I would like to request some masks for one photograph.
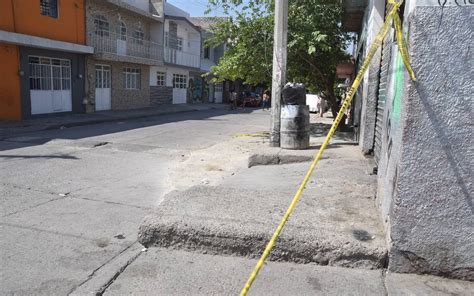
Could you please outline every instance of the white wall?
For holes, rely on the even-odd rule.
[[[173,74],[177,74],[186,75],[189,81],[189,71],[184,69],[171,67],[161,67],[151,66],[150,69],[150,86],[156,86],[156,72],[165,72],[166,74],[166,86],[171,87],[173,86]]]
[[[211,67],[215,65],[215,64],[212,60],[208,59],[201,59],[201,70],[206,71],[210,71]]]
[[[199,31],[193,26],[186,21],[182,20],[165,19],[165,32],[169,32],[170,22],[172,21],[176,23],[178,27],[177,30],[177,36],[183,39],[183,44],[182,51],[176,51],[173,49],[165,48],[165,62],[166,60],[167,54],[172,54],[168,51],[173,51],[176,56],[176,60],[170,63],[173,63],[189,67],[200,68],[201,54],[201,35]]]

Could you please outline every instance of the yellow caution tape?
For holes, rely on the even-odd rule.
[[[410,63],[410,59],[406,43],[403,34],[402,30],[402,26],[400,18],[398,14],[395,14],[394,18],[394,22],[396,31],[396,36],[397,42],[399,46],[399,50],[406,68],[410,76],[413,81],[417,81],[415,74],[412,68]]]
[[[257,275],[274,246],[282,231],[282,230],[298,202],[307,183],[328,144],[331,139],[351,102],[357,89],[359,86],[367,69],[377,50],[381,45],[390,28],[392,19],[398,16],[397,11],[402,2],[396,2],[393,0],[388,0],[393,6],[390,10],[383,25],[370,48],[366,58],[355,79],[324,141],[316,155],[298,190],[292,200],[290,205],[287,210],[282,219],[251,274],[240,294],[242,296],[246,296]],[[406,64],[409,64],[408,54],[406,50]],[[414,77],[413,72],[409,72],[413,79]],[[410,71],[414,71],[409,67],[406,68]],[[402,40],[403,36],[402,37],[397,39]],[[403,51],[402,46],[400,46],[401,50]]]

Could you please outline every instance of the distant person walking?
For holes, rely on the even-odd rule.
[[[230,109],[233,110],[237,108],[237,96],[238,96],[236,91],[234,89],[230,94]]]
[[[326,103],[325,99],[324,99],[320,96],[318,96],[317,103],[317,107],[319,114],[320,112],[320,117],[324,117],[324,115],[326,108]]]
[[[265,109],[270,110],[271,94],[270,90],[266,90],[263,94],[262,101],[262,109],[265,110]]]

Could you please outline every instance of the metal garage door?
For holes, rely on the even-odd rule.
[[[375,134],[374,145],[374,154],[375,160],[378,165],[380,158],[382,143],[382,136],[384,117],[384,113],[387,94],[388,82],[389,71],[391,58],[393,38],[394,33],[392,28],[389,32],[383,44],[382,53],[382,62],[380,71],[380,75],[378,95],[377,102]]]
[[[45,57],[29,56],[29,75],[31,106],[31,114],[42,114],[58,112],[67,112],[72,111],[71,75],[71,64],[70,60]]]

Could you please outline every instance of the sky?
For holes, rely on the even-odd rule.
[[[204,13],[207,8],[207,6],[208,0],[168,0],[167,2],[181,9],[186,11],[192,15],[190,16],[205,16]],[[225,16],[222,10],[214,10],[207,16]]]

